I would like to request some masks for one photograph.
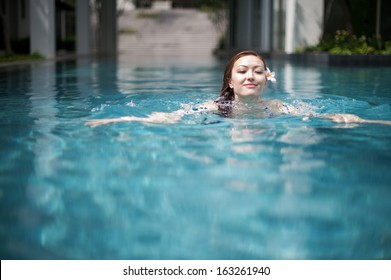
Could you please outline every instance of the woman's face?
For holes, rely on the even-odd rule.
[[[265,66],[262,60],[258,57],[251,55],[240,57],[236,62],[235,62],[232,69],[231,78],[229,84],[230,88],[232,88],[234,92],[236,100],[247,100],[257,98],[259,98],[267,82],[265,70]]]

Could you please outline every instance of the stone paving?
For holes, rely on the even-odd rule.
[[[200,57],[211,56],[214,49],[217,45],[219,35],[217,31],[206,13],[193,9],[135,9],[127,12],[118,19],[118,30],[125,32],[120,32],[119,36],[118,47],[120,55],[131,56],[143,56],[147,55],[156,56],[195,56]]]

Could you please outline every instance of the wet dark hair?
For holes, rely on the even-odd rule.
[[[251,50],[246,50],[238,53],[229,60],[225,68],[222,85],[220,93],[220,97],[214,101],[217,105],[220,111],[222,111],[223,115],[229,115],[232,110],[232,106],[230,106],[235,99],[235,95],[233,89],[229,85],[232,75],[232,70],[234,65],[236,61],[242,57],[251,55],[260,58],[263,63],[266,70],[266,66],[267,68],[264,58],[260,54],[255,51]]]

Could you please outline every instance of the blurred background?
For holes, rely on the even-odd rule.
[[[390,40],[391,28],[391,18],[386,16],[391,9],[391,1],[371,0],[115,0],[0,0],[0,56],[23,54],[35,55],[47,58],[54,58],[67,55],[107,55],[111,54],[142,55],[196,55],[225,54],[242,49],[255,49],[263,53],[278,54],[288,54],[302,51],[334,36],[340,29],[350,36],[373,38],[376,44]]]

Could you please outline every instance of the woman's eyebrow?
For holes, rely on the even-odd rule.
[[[249,68],[249,66],[245,65],[238,65],[237,68],[242,67]],[[257,65],[253,67],[256,68],[263,68],[261,69],[265,68],[261,65]]]

